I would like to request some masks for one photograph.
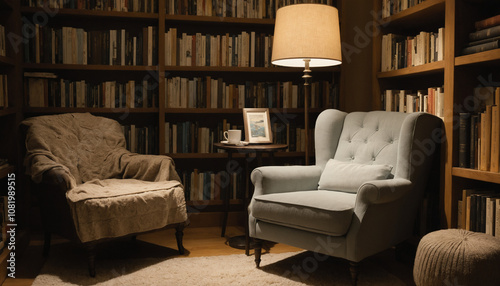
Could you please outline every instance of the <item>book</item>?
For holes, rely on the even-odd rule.
[[[495,212],[495,232],[494,230],[495,237],[500,237],[500,198],[498,198],[496,199]]]
[[[493,105],[492,108],[491,131],[491,140],[490,147],[491,151],[490,166],[490,172],[500,172],[500,166],[499,168],[500,162],[500,105]]]
[[[484,171],[490,171],[491,147],[491,105],[486,105],[486,111],[481,114],[481,153],[480,159],[481,161],[479,170]]]
[[[469,163],[470,155],[469,157],[470,143],[470,113],[459,113],[459,147],[458,149],[459,167],[466,168],[470,166]]]
[[[462,54],[465,55],[481,52],[499,48],[500,46],[500,40],[493,40],[485,43],[467,47],[463,49],[462,50]],[[500,25],[499,27],[499,35],[500,33]]]
[[[476,30],[482,30],[491,27],[495,26],[500,25],[500,15],[496,15],[496,16],[491,17],[478,21],[476,21],[474,27],[475,25]]]
[[[488,38],[492,38],[495,37],[500,36],[500,25],[499,25],[481,30],[475,32],[469,33],[469,40],[472,41],[476,41]]]

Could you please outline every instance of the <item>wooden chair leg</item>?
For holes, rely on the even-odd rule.
[[[43,255],[43,257],[47,257],[48,256],[51,244],[51,233],[49,232],[45,232],[44,237]]]
[[[185,251],[184,247],[183,246],[183,231],[185,227],[185,224],[181,223],[176,226],[176,232],[175,234],[178,248],[179,254],[183,255]]]
[[[357,283],[359,272],[359,264],[358,262],[354,262],[350,261],[350,270],[352,285],[355,286],[357,285]]]
[[[96,254],[95,249],[95,245],[91,244],[87,244],[85,247],[87,252],[88,266],[89,276],[91,277],[95,277],[96,273],[95,268],[95,260]]]
[[[254,239],[254,243],[255,263],[257,268],[261,267],[260,266],[261,259],[262,247],[262,240],[256,239]]]

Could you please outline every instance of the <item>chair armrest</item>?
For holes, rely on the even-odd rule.
[[[69,190],[75,187],[76,185],[73,178],[62,168],[53,168],[48,170],[43,173],[41,182],[40,183],[45,185],[47,190],[57,190],[64,193]]]
[[[172,158],[168,156],[158,155],[148,155],[133,153],[127,153],[119,157],[119,165],[123,167],[121,175],[123,179],[135,179],[147,181],[167,181],[174,180],[180,182],[182,182],[176,171],[174,162]]]
[[[413,184],[409,180],[397,178],[397,179],[380,180],[376,180],[367,182],[360,186],[357,194],[356,205],[361,204],[379,204],[391,202],[396,200],[400,198],[412,188]]]
[[[256,168],[251,175],[251,180],[255,187],[254,196],[258,195],[274,193],[299,191],[312,190],[317,190],[319,179],[321,175],[321,169],[316,166],[267,166]]]

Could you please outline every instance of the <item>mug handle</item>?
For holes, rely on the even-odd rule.
[[[224,131],[223,136],[224,134],[224,138],[226,139],[227,142],[228,138],[228,131]]]

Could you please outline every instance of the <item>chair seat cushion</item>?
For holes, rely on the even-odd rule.
[[[66,195],[72,214],[77,234],[82,242],[94,241],[99,239],[116,237],[158,229],[170,224],[183,222],[187,220],[186,207],[182,185],[176,181],[170,181],[150,182],[133,179],[107,179],[105,180],[93,180],[80,185],[68,191]]]
[[[356,196],[356,194],[342,192],[319,190],[312,190],[310,191],[303,191],[283,193],[278,193],[255,196],[251,211],[253,216],[259,220],[314,232],[337,236],[341,236],[346,234],[352,219]]]

